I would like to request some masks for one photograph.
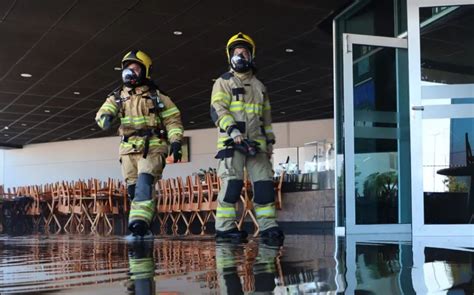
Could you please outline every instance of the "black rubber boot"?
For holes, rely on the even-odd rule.
[[[129,229],[132,233],[133,236],[139,236],[143,237],[144,236],[149,232],[149,228],[148,224],[144,221],[140,220],[135,220],[130,223],[129,224]]]
[[[220,231],[216,230],[216,235],[215,233],[216,240],[227,240],[238,241],[242,241],[246,239],[248,235],[247,232],[238,230],[239,229],[235,228],[230,230],[224,231]]]
[[[278,227],[273,227],[260,232],[260,237],[262,242],[270,246],[282,246],[284,241],[284,234],[282,230]]]
[[[153,213],[145,218],[141,217],[142,213],[137,214],[136,212],[140,212],[140,210],[146,209],[154,212],[154,204],[142,205],[149,203],[152,198],[152,194],[154,178],[151,174],[142,173],[138,175],[137,183],[134,187],[134,195],[129,216],[129,220],[128,229],[132,232],[132,236],[137,236],[144,237],[149,233],[150,229],[150,225],[153,218]],[[149,209],[151,205],[153,208]]]

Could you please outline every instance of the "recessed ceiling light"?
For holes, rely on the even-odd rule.
[[[116,71],[120,71],[123,69],[120,67],[114,67],[114,70]]]
[[[285,111],[281,111],[280,114],[284,114],[283,115],[287,113]]]
[[[294,52],[294,50],[290,48],[286,48],[285,51],[285,52],[290,53]]]
[[[97,129],[95,128],[90,128],[91,131],[95,131]]]
[[[33,76],[32,75],[28,73],[21,73],[20,76],[25,78],[29,78]]]
[[[68,136],[67,140],[71,140],[73,138],[69,137]]]
[[[195,124],[195,121],[191,121],[188,123],[192,124]]]
[[[296,89],[295,92],[300,93],[303,91],[300,89]]]
[[[27,124],[26,123],[22,123],[21,126],[27,126]]]
[[[44,110],[45,113],[50,113],[50,110],[46,110],[48,109]]]
[[[80,95],[80,92],[76,91],[72,93],[75,95]]]
[[[174,31],[173,34],[177,36],[179,36],[183,34],[183,32],[181,31]]]
[[[7,130],[10,128],[7,126],[5,126],[4,129]]]

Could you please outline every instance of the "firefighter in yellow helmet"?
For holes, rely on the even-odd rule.
[[[97,113],[96,120],[99,126],[104,130],[109,129],[115,120],[120,120],[119,134],[122,138],[119,149],[122,172],[128,187],[128,193],[132,202],[129,217],[129,228],[133,236],[144,236],[150,233],[149,229],[153,218],[155,209],[154,186],[155,182],[161,177],[168,151],[168,144],[171,144],[171,153],[175,163],[181,159],[181,142],[183,134],[183,127],[179,110],[168,96],[158,89],[151,79],[152,61],[150,57],[142,51],[134,50],[126,54],[122,60],[122,83],[116,90],[109,94],[106,100]]]
[[[272,129],[270,101],[265,86],[255,77],[255,43],[249,36],[242,33],[238,33],[230,38],[227,44],[226,49],[230,70],[217,79],[213,86],[211,97],[211,117],[218,129],[218,141],[217,145],[218,173],[222,180],[222,187],[218,197],[218,206],[216,214],[216,237],[246,239],[247,233],[236,228],[235,221],[236,215],[235,204],[238,200],[243,186],[244,169],[245,167],[252,182],[254,195],[253,199],[256,216],[260,227],[260,236],[264,239],[274,239],[283,241],[284,236],[276,221],[276,213],[274,201],[274,189],[272,165],[270,161],[275,137]]]

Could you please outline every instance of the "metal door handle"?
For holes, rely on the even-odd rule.
[[[424,106],[412,106],[412,110],[417,111],[423,111],[424,110]]]

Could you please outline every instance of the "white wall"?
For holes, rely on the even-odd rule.
[[[0,184],[4,183],[6,187],[10,187],[29,184],[41,184],[64,180],[70,180],[90,178],[108,179],[108,177],[121,178],[120,165],[118,161],[118,153],[119,137],[107,137],[102,138],[27,145],[22,149],[0,151]],[[170,165],[166,167],[164,174],[165,178],[192,174],[202,168],[216,167],[217,160],[215,160],[217,131],[213,128],[186,131],[184,135],[190,137],[191,162]],[[273,128],[277,138],[276,148],[297,147],[316,140],[333,139],[333,119],[282,123],[274,123]]]

